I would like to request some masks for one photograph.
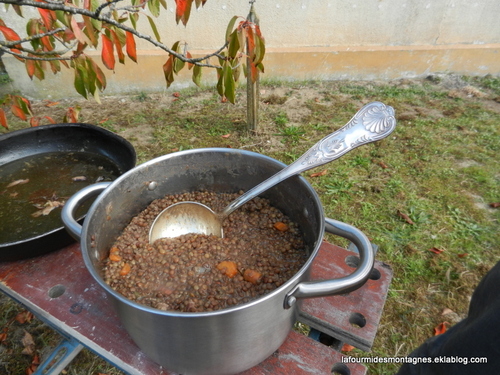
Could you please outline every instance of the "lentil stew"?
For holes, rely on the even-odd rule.
[[[173,238],[162,238],[149,245],[149,229],[157,215],[168,206],[181,201],[198,201],[218,212],[243,192],[236,194],[216,193],[204,191],[167,196],[154,201],[131,221],[114,243],[105,262],[104,271],[105,281],[114,289],[130,300],[161,310],[192,312],[213,311],[248,302],[268,293],[280,286],[297,273],[308,258],[299,228],[266,199],[258,197],[247,203],[229,216],[223,223],[225,238],[196,234],[189,234]]]

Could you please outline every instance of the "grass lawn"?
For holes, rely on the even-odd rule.
[[[61,121],[67,106],[81,106],[80,121],[102,126],[121,135],[135,145],[140,163],[161,155],[179,150],[204,147],[224,147],[241,148],[268,155],[289,164],[321,138],[344,125],[363,104],[377,100],[394,107],[398,124],[394,133],[382,141],[358,148],[340,159],[304,174],[321,197],[327,216],[357,226],[380,248],[376,258],[392,266],[394,275],[375,342],[370,355],[383,357],[404,356],[434,334],[434,328],[445,321],[447,328],[466,316],[472,291],[484,274],[497,262],[500,252],[499,222],[500,209],[496,207],[500,199],[500,78],[436,75],[423,79],[382,82],[261,82],[260,129],[252,133],[245,130],[246,114],[244,89],[240,90],[236,105],[221,102],[212,88],[183,90],[176,93],[138,93],[117,97],[103,97],[101,105],[91,101],[65,100],[49,103],[42,101],[32,103],[36,113]],[[0,301],[0,331],[8,332],[0,343],[0,373],[23,375],[32,362],[32,354],[23,354],[22,337],[28,331],[35,340],[35,352],[44,355],[57,341],[57,336],[36,319],[23,323],[11,320],[23,309],[3,297]],[[65,371],[69,374],[119,374],[117,370],[85,350]],[[391,374],[397,370],[397,365],[377,364],[369,366],[369,374]],[[9,118],[12,131],[28,125],[13,118]],[[355,349],[348,355],[364,357],[368,354]],[[334,237],[328,237],[329,241],[344,246],[348,244]],[[325,170],[317,178],[310,175]]]

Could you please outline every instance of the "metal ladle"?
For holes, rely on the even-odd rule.
[[[224,208],[221,213],[216,213],[203,204],[195,202],[180,202],[170,206],[161,212],[152,224],[149,235],[149,240],[151,244],[159,238],[174,237],[190,233],[198,233],[223,237],[222,223],[226,217],[238,208],[255,197],[289,177],[330,162],[359,146],[385,138],[395,129],[396,121],[393,108],[379,102],[372,102],[361,108],[345,126],[322,139],[294,162],[237,198]]]

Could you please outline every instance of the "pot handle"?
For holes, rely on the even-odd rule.
[[[71,236],[78,241],[80,241],[82,230],[82,226],[78,223],[74,217],[77,209],[87,200],[98,195],[112,183],[110,182],[101,182],[85,187],[70,197],[64,205],[61,214],[61,218],[66,229]]]
[[[366,282],[370,275],[373,267],[375,258],[371,244],[366,235],[356,228],[348,224],[327,218],[325,220],[325,230],[330,233],[343,237],[351,241],[358,249],[360,257],[358,268],[351,274],[342,278],[323,281],[311,281],[299,283],[286,295],[284,307],[288,309],[293,306],[299,298],[309,298],[335,295],[347,293],[357,289],[362,286]]]

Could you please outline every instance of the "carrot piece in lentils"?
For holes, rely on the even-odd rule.
[[[131,267],[129,263],[125,263],[120,271],[120,275],[122,276],[126,276],[131,270]]]
[[[277,222],[274,224],[274,228],[276,228],[278,230],[283,232],[288,230],[288,225],[282,222]]]
[[[244,272],[243,276],[244,280],[245,280],[252,283],[253,284],[257,284],[261,278],[262,276],[263,275],[259,272],[255,270],[250,269],[246,269]]]
[[[222,261],[217,265],[217,269],[219,269],[222,273],[231,278],[232,278],[238,274],[238,271],[236,263],[232,261]]]
[[[121,256],[115,253],[111,253],[109,256],[109,259],[112,261],[117,262],[121,260],[122,259]]]

